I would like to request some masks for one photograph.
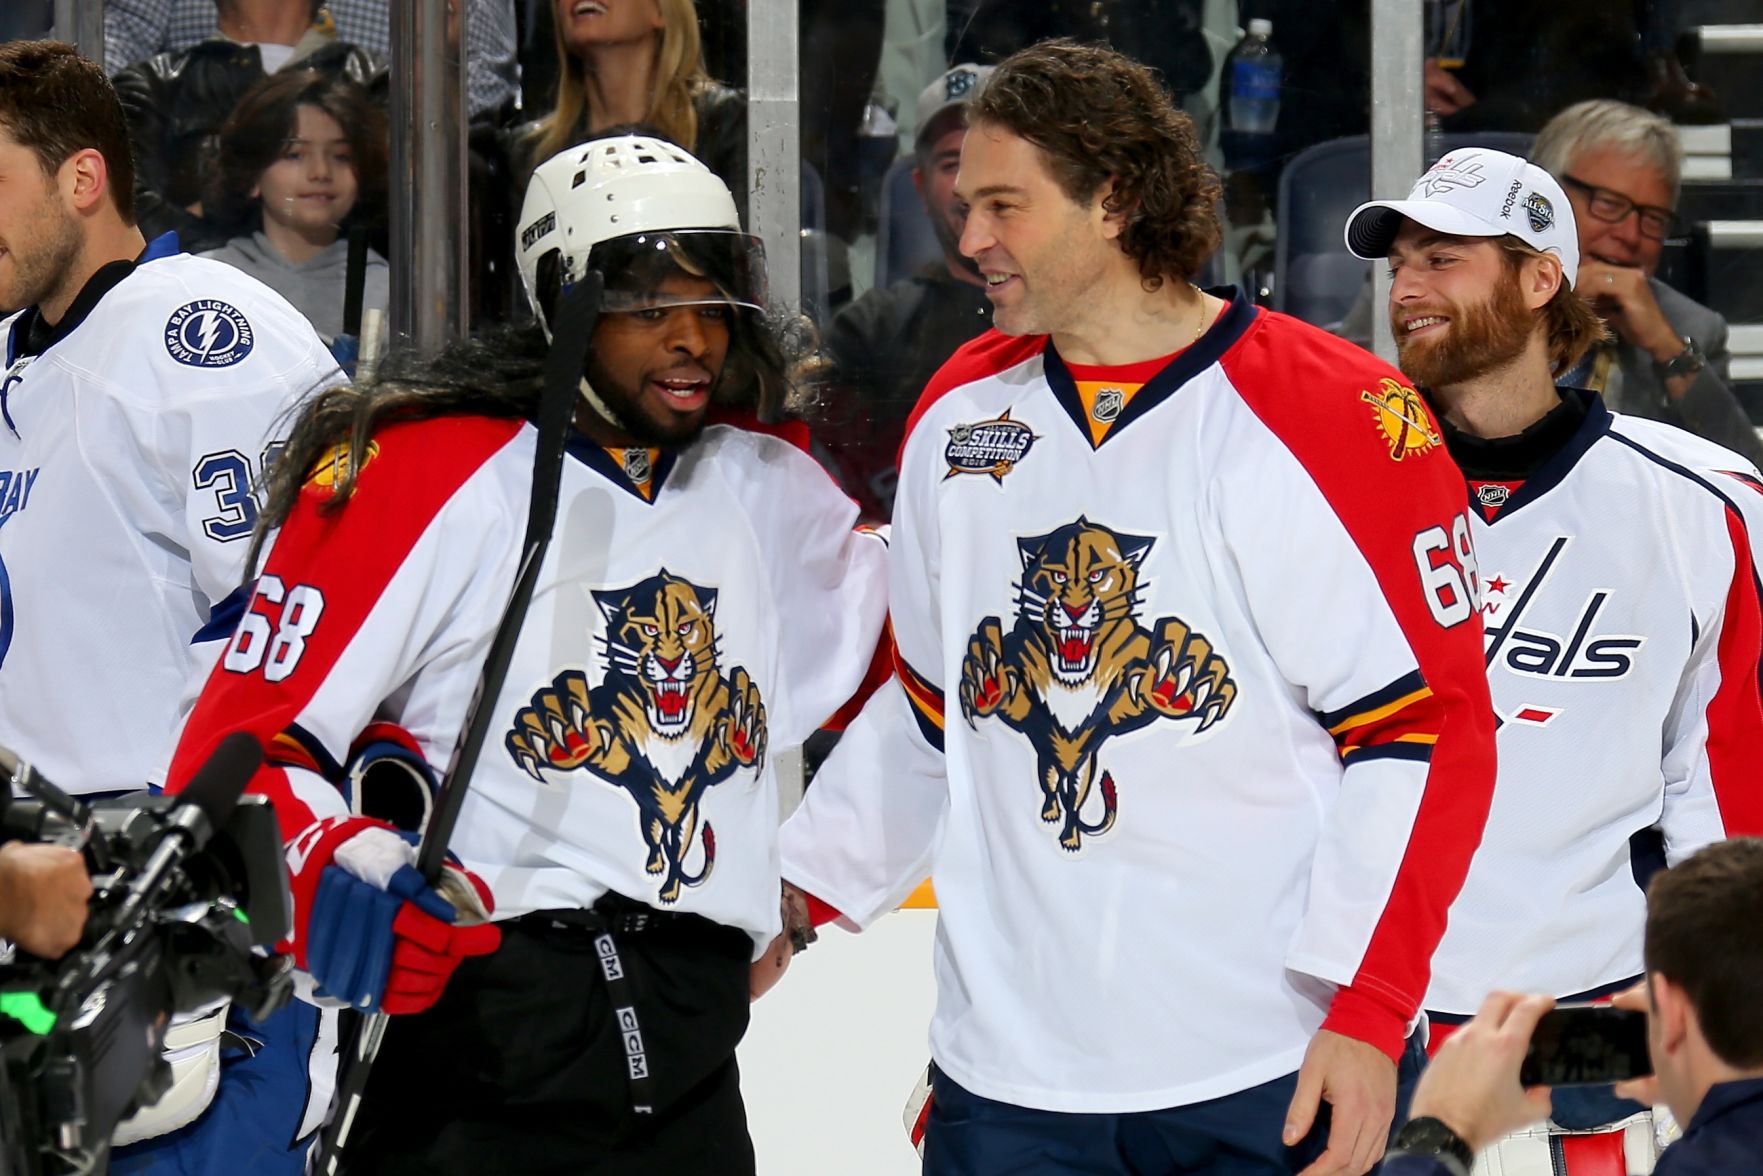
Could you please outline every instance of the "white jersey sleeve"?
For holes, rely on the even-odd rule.
[[[387,717],[405,727],[438,767],[455,740],[498,615],[505,606],[525,518],[508,504],[524,502],[523,479],[530,478],[533,433],[514,422],[462,419],[422,423],[419,444],[409,444],[410,429],[381,435],[361,465],[356,497],[340,512],[317,509],[329,489],[323,470],[314,477],[266,555],[250,604],[185,726],[169,778],[182,784],[228,733],[243,726],[258,736],[270,754],[253,788],[273,798],[287,840],[316,820],[346,811],[338,786],[351,744],[371,721]],[[382,715],[382,704],[402,697],[416,674],[446,687],[417,706]]]
[[[942,735],[944,721],[940,605],[935,585],[941,558],[928,466],[935,448],[909,441],[902,460],[903,471],[917,471],[919,476],[901,478],[889,540],[888,595],[895,672],[855,717],[779,836],[784,878],[839,911],[848,921],[862,928],[898,905],[928,874],[949,801]]]
[[[1702,481],[1725,502],[1725,544],[1703,565],[1711,577],[1717,572],[1721,598],[1696,628],[1692,648],[1663,731],[1664,802],[1659,824],[1664,840],[1667,863],[1674,866],[1704,846],[1727,837],[1763,835],[1763,792],[1756,786],[1755,765],[1763,755],[1763,714],[1758,709],[1763,690],[1763,537],[1763,477],[1739,455],[1665,428],[1622,418],[1618,431],[1636,434],[1657,460],[1681,459],[1685,476]]]

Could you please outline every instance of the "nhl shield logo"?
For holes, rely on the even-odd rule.
[[[254,347],[254,333],[244,314],[226,302],[212,299],[200,299],[181,306],[169,318],[163,332],[166,349],[172,358],[182,364],[195,367],[229,367],[247,357]]]
[[[1389,377],[1383,377],[1378,392],[1362,391],[1359,397],[1371,407],[1373,420],[1389,447],[1390,458],[1398,462],[1409,456],[1420,456],[1430,452],[1441,444],[1441,438],[1431,426],[1423,403],[1415,390]]]
[[[622,451],[622,468],[625,476],[634,483],[641,483],[649,480],[652,473],[652,464],[649,451],[643,448],[628,448]]]
[[[957,424],[947,430],[949,440],[945,447],[946,480],[961,474],[990,476],[998,484],[1027,455],[1037,437],[1026,424],[1012,419],[1007,408],[999,417],[979,422]]]
[[[1105,388],[1098,391],[1092,411],[1093,418],[1098,422],[1107,423],[1116,420],[1124,407],[1125,395],[1123,389]]]
[[[1476,491],[1477,498],[1482,506],[1492,509],[1496,509],[1504,505],[1510,496],[1510,489],[1503,485],[1492,483],[1480,485]]]

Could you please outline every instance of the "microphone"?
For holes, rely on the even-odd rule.
[[[139,911],[157,892],[179,861],[203,848],[216,831],[226,823],[264,757],[262,745],[251,733],[240,731],[226,736],[192,777],[167,814],[165,828],[118,910],[116,926],[133,926]]]
[[[225,737],[177,795],[177,802],[170,815],[172,822],[187,832],[191,839],[190,850],[200,850],[218,829],[224,826],[264,758],[264,751],[260,742],[249,732],[237,731]]]

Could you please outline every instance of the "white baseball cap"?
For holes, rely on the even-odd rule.
[[[991,66],[968,64],[957,64],[927,85],[917,98],[915,139],[921,145],[932,124],[946,111],[966,107],[995,69]]]
[[[1405,201],[1371,201],[1357,207],[1348,219],[1345,231],[1346,247],[1356,256],[1373,261],[1386,258],[1405,218],[1441,233],[1466,237],[1517,236],[1540,251],[1557,253],[1569,288],[1575,283],[1580,256],[1572,207],[1557,181],[1543,169],[1519,157],[1491,149],[1471,147],[1450,151],[1421,176]]]

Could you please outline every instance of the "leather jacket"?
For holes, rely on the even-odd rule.
[[[228,234],[186,210],[202,198],[203,168],[215,148],[216,135],[246,91],[266,76],[258,48],[216,37],[183,50],[158,54],[121,70],[113,80],[124,110],[136,158],[136,215],[142,231],[150,239],[168,230],[178,230],[183,247],[192,252],[223,245]],[[386,68],[379,56],[352,44],[333,40],[293,59],[283,68],[310,68],[326,74],[347,76],[384,101],[386,92]]]

